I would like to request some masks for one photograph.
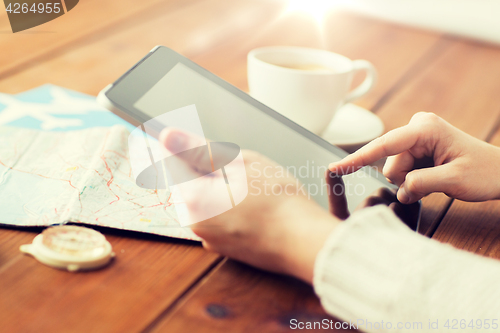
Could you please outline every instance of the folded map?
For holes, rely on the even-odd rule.
[[[175,203],[168,190],[151,190],[137,186],[132,176],[128,153],[128,134],[132,126],[96,104],[92,97],[73,92],[54,86],[44,86],[18,96],[0,94],[0,223],[19,226],[41,226],[71,222],[76,222],[156,234],[179,238],[199,240],[192,231],[179,225],[174,207]]]

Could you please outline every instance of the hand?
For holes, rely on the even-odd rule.
[[[286,169],[257,153],[250,151],[243,151],[243,155],[249,190],[247,197],[235,207],[221,214],[204,221],[191,225],[192,230],[203,239],[203,246],[207,249],[263,269],[294,276],[312,284],[313,270],[316,256],[328,236],[340,221],[308,198],[306,193],[301,192],[298,180],[287,173]],[[173,154],[186,148],[205,144],[203,140],[187,133],[174,129],[167,129],[161,133],[160,140]],[[202,215],[208,204],[207,198],[213,198],[212,193],[207,193],[208,184],[192,190],[184,197],[190,214]],[[182,154],[187,172],[200,172],[199,167],[206,160],[206,156]],[[234,171],[229,168],[224,168],[229,179]]]
[[[481,201],[500,198],[500,187],[497,181],[500,171],[500,149],[465,133],[454,127],[434,114],[421,112],[414,115],[408,125],[393,130],[374,140],[357,151],[338,162],[330,164],[329,169],[339,175],[351,173],[384,157],[388,157],[383,170],[384,175],[393,183],[400,187],[396,196],[401,203],[414,203],[426,195],[435,192],[443,192],[451,197],[468,201]]]

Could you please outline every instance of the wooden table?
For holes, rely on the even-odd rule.
[[[115,79],[157,44],[169,46],[240,88],[246,90],[246,53],[255,47],[271,45],[294,45],[322,48],[343,54],[353,59],[368,59],[378,68],[380,79],[377,87],[357,104],[370,109],[383,119],[387,130],[406,124],[417,110],[432,111],[466,132],[494,144],[500,144],[500,48],[475,41],[398,25],[337,11],[328,16],[321,29],[311,17],[292,13],[282,16],[286,4],[275,0],[120,0],[83,0],[71,12],[51,22],[25,32],[11,34],[5,12],[0,13],[0,92],[17,93],[45,83],[51,83],[93,95]],[[310,320],[327,318],[310,286],[293,279],[263,272],[203,250],[198,244],[166,238],[108,231],[107,236],[117,253],[117,259],[109,268],[94,272],[75,274],[49,268],[20,253],[19,245],[31,242],[38,230],[21,230],[2,228],[0,232],[0,332],[124,332],[128,331],[199,332],[280,332],[289,330],[289,319]],[[423,200],[423,233],[439,241],[486,256],[500,258],[500,202],[468,203],[450,199],[442,194],[433,194]]]

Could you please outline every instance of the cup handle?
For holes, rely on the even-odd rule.
[[[362,70],[366,71],[366,76],[363,82],[356,88],[349,93],[346,97],[344,103],[346,104],[360,98],[371,90],[375,84],[377,80],[377,73],[375,68],[369,61],[363,60],[353,60],[353,75],[357,72]]]

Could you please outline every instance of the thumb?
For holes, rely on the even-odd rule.
[[[194,148],[207,145],[206,139],[189,132],[185,131],[175,128],[166,128],[160,133],[159,137],[159,141],[173,154],[178,154]],[[201,156],[200,158],[202,159],[205,157]]]
[[[166,171],[169,185],[179,184],[199,177],[212,172],[212,165],[208,148],[205,139],[188,132],[173,128],[167,128],[160,133],[159,140],[173,155],[163,160]]]
[[[414,170],[406,174],[405,180],[401,185],[397,193],[397,197],[400,202],[404,204],[410,204],[415,202],[427,195],[434,192],[446,192],[450,185],[449,174],[449,165],[441,165],[433,167]]]
[[[348,206],[346,197],[345,192],[345,186],[341,176],[338,176],[330,170],[326,170],[325,176],[327,187],[329,203],[329,210],[331,214],[342,220],[348,219],[349,215]]]
[[[189,132],[174,128],[167,128],[160,133],[159,140],[173,155],[184,162],[192,168],[202,174],[204,174],[212,172],[212,162],[206,139],[198,136]]]

